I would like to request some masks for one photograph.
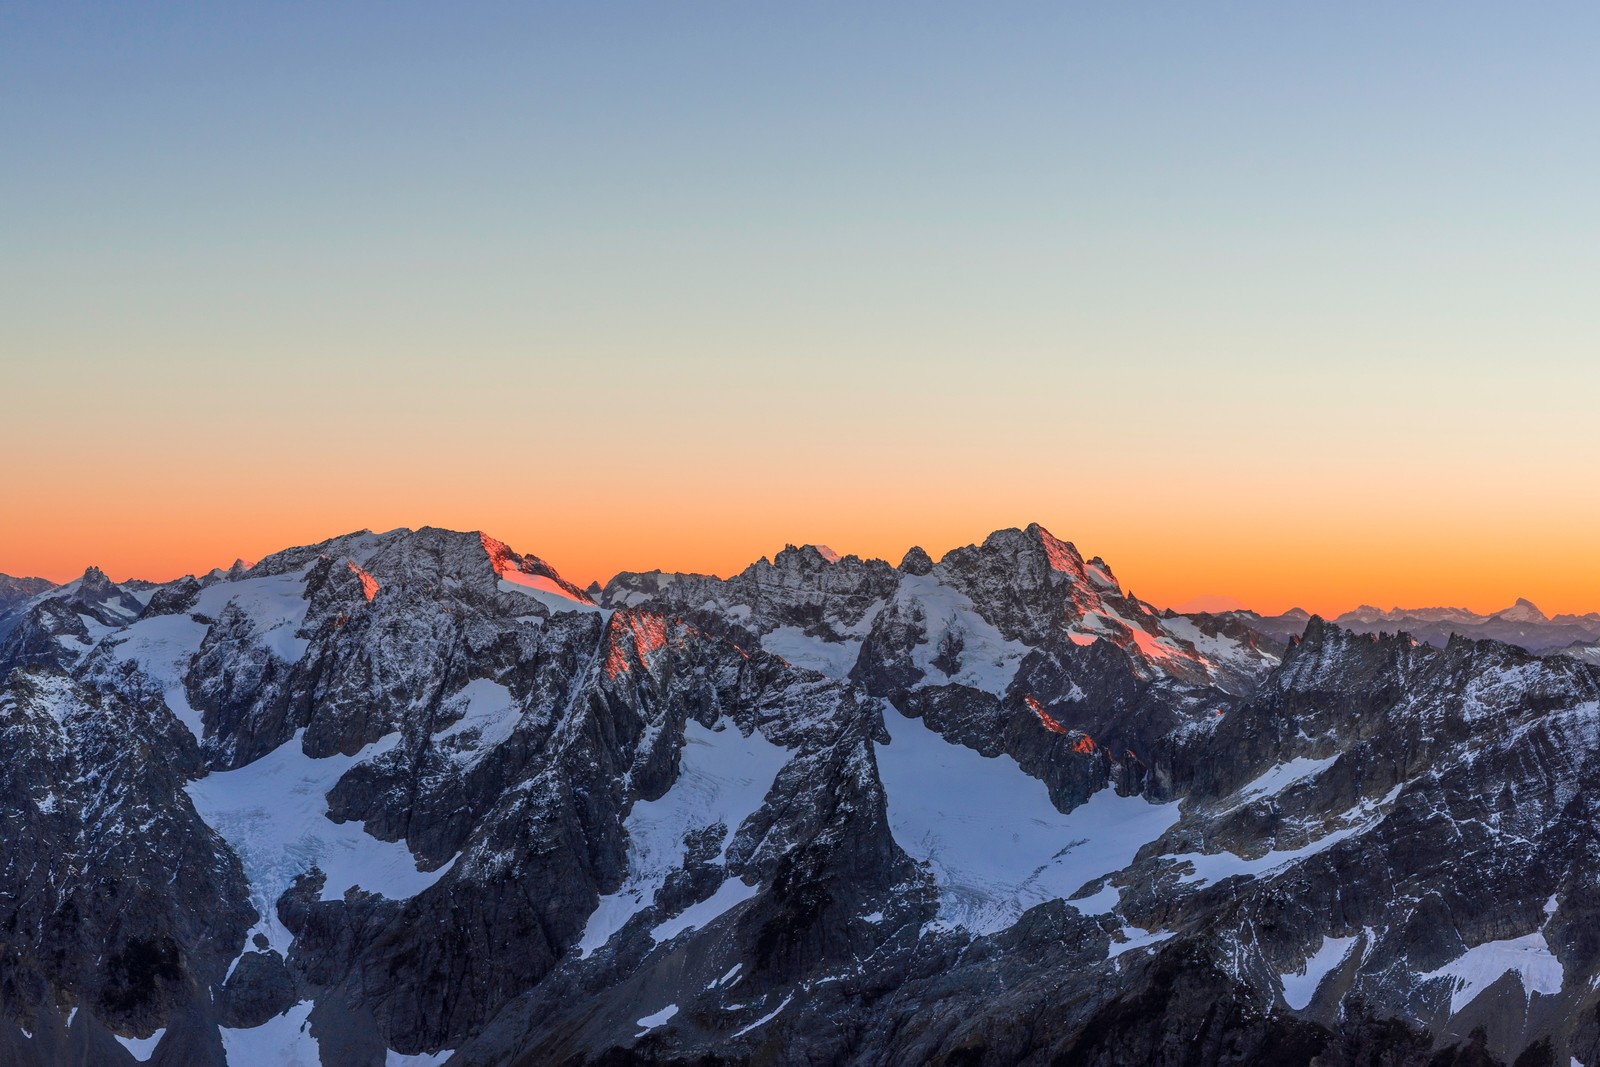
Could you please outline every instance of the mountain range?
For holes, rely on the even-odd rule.
[[[427,528],[347,535],[173,583],[115,583],[94,567],[72,583],[0,580],[0,1063],[13,1064],[384,1065],[687,1064],[1600,1064],[1600,793],[1600,671],[1582,652],[1600,636],[1600,616],[1546,618],[1526,601],[1490,617],[1445,609],[1318,616],[1163,612],[1125,591],[1107,563],[1031,524],[934,557],[914,547],[896,564],[793,545],[731,577],[628,572],[587,590],[488,535]]]
[[[1454,636],[1501,641],[1541,655],[1562,654],[1600,664],[1600,613],[1545,615],[1534,603],[1520,598],[1509,607],[1487,615],[1452,607],[1379,609],[1366,604],[1334,618],[1334,624],[1357,633],[1405,633],[1414,638],[1439,647],[1446,647]],[[1312,615],[1297,608],[1278,616],[1266,616],[1243,609],[1218,613],[1283,642],[1303,632]]]

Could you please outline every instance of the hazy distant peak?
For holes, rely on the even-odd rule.
[[[1521,622],[1547,622],[1547,617],[1535,604],[1524,598],[1518,598],[1512,606],[1497,613],[1497,617],[1504,621]]]

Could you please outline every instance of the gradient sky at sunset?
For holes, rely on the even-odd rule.
[[[1548,611],[1599,610],[1600,330],[1600,10],[1589,4],[830,4],[490,3],[50,4],[0,6],[0,571],[64,579],[97,562],[115,576],[166,578],[355,529],[429,524],[488,531],[583,581],[650,566],[728,573],[792,540],[896,560],[914,542],[936,554],[1032,519],[1110,561],[1131,590],[1160,605],[1221,593],[1265,610],[1451,602],[1487,611],[1526,595]]]

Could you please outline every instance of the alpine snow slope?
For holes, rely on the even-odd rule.
[[[1600,666],[1490,641],[1357,633],[1313,618],[1282,642],[1238,614],[1161,613],[1123,589],[1109,567],[1033,525],[934,557],[913,548],[898,565],[794,546],[731,577],[631,572],[587,592],[487,535],[430,529],[354,534],[169,584],[114,583],[96,569],[64,587],[13,589],[0,614],[0,1063],[19,1065],[778,1064],[1600,1064]]]

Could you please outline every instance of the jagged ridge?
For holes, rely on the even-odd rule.
[[[794,545],[732,577],[629,573],[590,593],[489,536],[430,529],[349,535],[160,586],[117,586],[98,572],[22,601],[0,639],[0,728],[7,746],[0,937],[0,1056],[13,1063],[278,1063],[291,1053],[358,1065],[410,1053],[461,1064],[652,1062],[1157,1063],[1179,1048],[1190,1063],[1421,1062],[1455,1044],[1507,1061],[1533,1048],[1588,1061],[1600,1048],[1595,1009],[1593,753],[1600,747],[1600,671],[1567,656],[1540,658],[1502,643],[1359,634],[1316,618],[1278,637],[1245,613],[1175,616],[1125,593],[1108,566],[1034,524],[934,557],[914,548],[898,566]]]

